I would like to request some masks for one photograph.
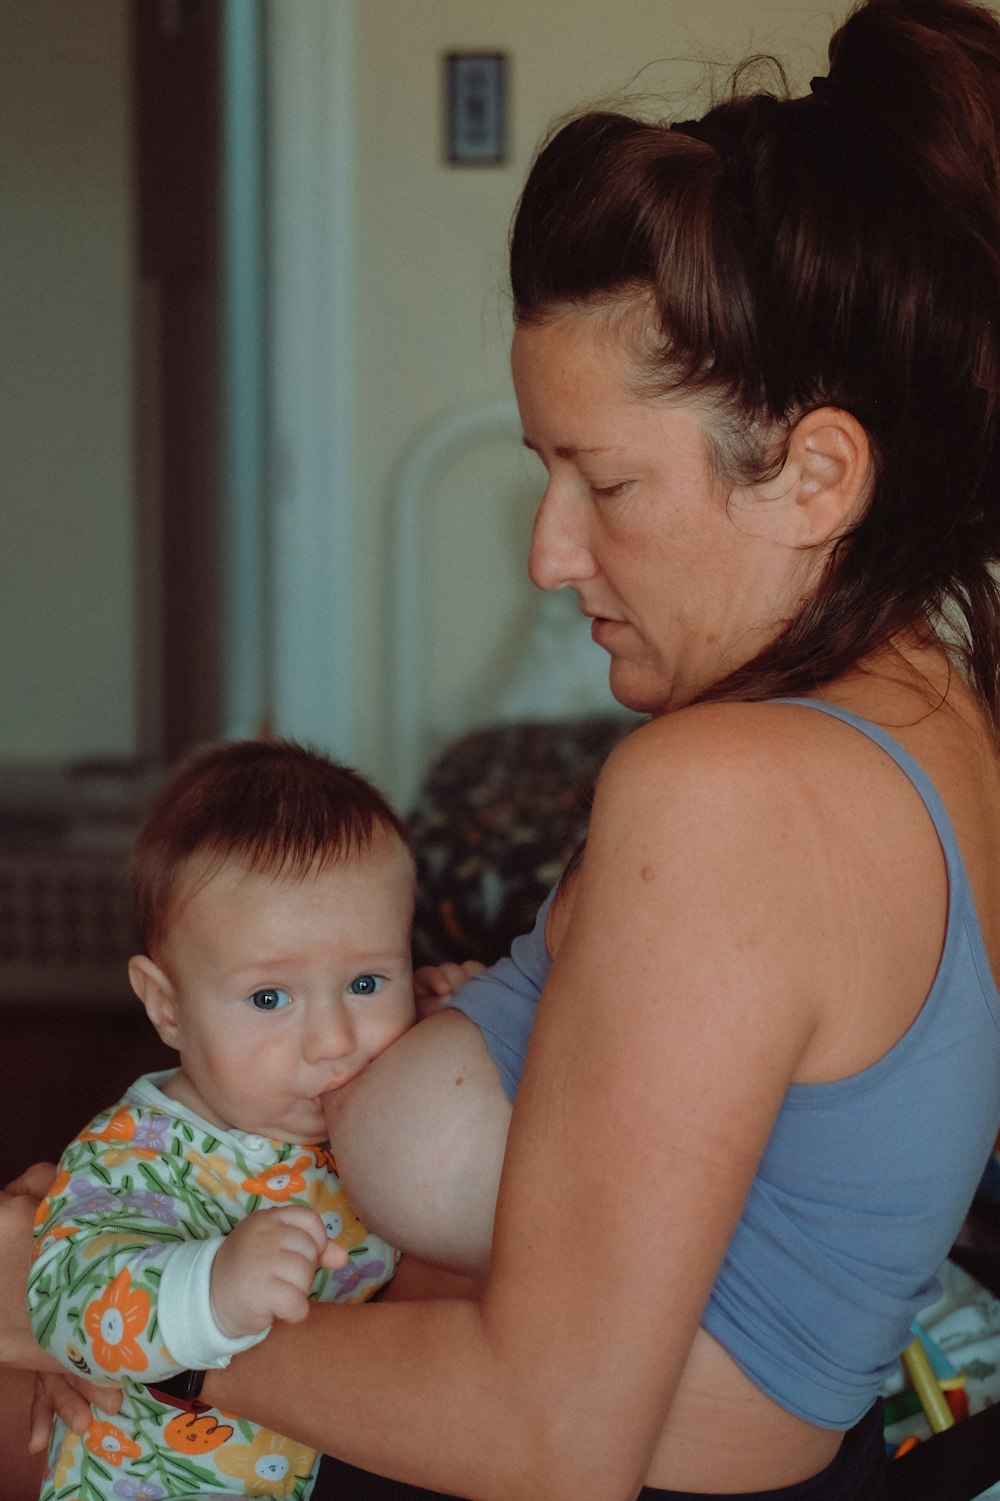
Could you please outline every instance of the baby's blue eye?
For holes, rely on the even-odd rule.
[[[366,996],[374,994],[381,989],[385,982],[383,977],[370,974],[364,974],[355,978],[348,987],[349,993],[353,995]]]
[[[274,1011],[290,1004],[291,998],[286,991],[276,988],[267,988],[254,992],[250,997],[250,1001],[253,1007],[262,1011]]]

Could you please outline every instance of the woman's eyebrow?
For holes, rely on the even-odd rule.
[[[568,446],[557,446],[553,451],[556,456],[564,459],[571,460],[579,456],[591,456],[617,451],[611,446],[578,447]],[[523,446],[531,452],[539,453],[539,449],[526,435],[522,440]]]

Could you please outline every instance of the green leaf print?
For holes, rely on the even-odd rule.
[[[144,1162],[139,1164],[138,1171],[149,1186],[156,1192],[172,1198],[173,1194],[171,1189],[163,1180],[150,1163]]]

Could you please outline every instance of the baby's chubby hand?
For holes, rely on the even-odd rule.
[[[210,1294],[213,1313],[222,1333],[233,1339],[263,1332],[276,1319],[294,1323],[306,1318],[314,1275],[318,1266],[337,1269],[347,1264],[347,1251],[328,1237],[324,1223],[314,1211],[304,1206],[289,1205],[253,1211],[228,1234],[214,1259],[211,1273]]]
[[[433,966],[424,966],[415,970],[413,978],[414,994],[418,1018],[423,1019],[438,1012],[449,998],[456,993],[468,979],[485,972],[487,966],[475,960],[469,960],[462,963],[448,962]]]

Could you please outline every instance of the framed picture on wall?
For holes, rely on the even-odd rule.
[[[507,159],[507,55],[496,52],[477,53],[450,53],[445,56],[445,153],[447,161],[456,165],[499,165]]]

